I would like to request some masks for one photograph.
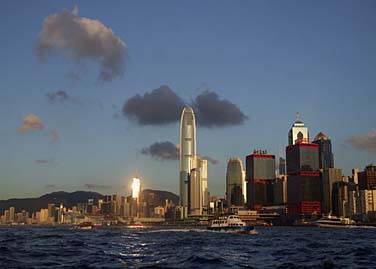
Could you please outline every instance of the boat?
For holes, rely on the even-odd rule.
[[[230,215],[226,217],[220,217],[217,219],[213,220],[209,226],[206,228],[211,231],[228,232],[242,233],[247,234],[251,233],[254,229],[254,226],[250,225],[248,225],[244,222],[236,215]]]
[[[90,222],[83,222],[79,224],[75,226],[74,225],[74,229],[85,230],[89,230],[93,228],[93,224]]]
[[[315,222],[315,223],[318,227],[331,228],[356,228],[355,222],[354,221],[349,219],[349,218],[344,217],[340,217],[332,216],[330,214],[327,216],[325,216]]]

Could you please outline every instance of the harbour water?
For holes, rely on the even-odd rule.
[[[250,235],[209,232],[204,229],[172,228],[156,227],[139,229],[122,227],[102,227],[89,230],[72,230],[67,227],[60,226],[50,227],[25,227],[0,227],[0,268],[164,268],[303,268],[376,268],[376,229],[348,229],[344,228],[330,229],[311,227],[256,227],[257,233]]]

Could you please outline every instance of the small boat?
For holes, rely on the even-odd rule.
[[[77,225],[74,227],[75,229],[84,230],[89,230],[93,228],[93,224],[90,222],[85,222],[81,223]]]
[[[315,223],[318,227],[331,228],[355,228],[356,226],[354,221],[349,219],[349,218],[344,217],[340,217],[332,216],[329,214],[328,216],[324,216],[324,217],[316,221]]]
[[[236,215],[230,215],[226,217],[221,217],[217,219],[212,221],[210,225],[206,228],[211,231],[228,232],[232,232],[244,234],[248,234],[254,230],[254,226],[250,225],[248,225],[244,222]]]
[[[131,228],[145,228],[145,224],[144,226],[141,222],[137,221],[133,221],[135,222],[132,222],[126,227]]]

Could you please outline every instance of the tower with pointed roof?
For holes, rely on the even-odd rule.
[[[309,134],[308,129],[300,118],[300,114],[298,111],[296,114],[296,119],[289,132],[288,139],[289,137],[289,146],[302,143],[309,143]]]

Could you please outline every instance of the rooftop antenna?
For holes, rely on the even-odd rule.
[[[296,112],[296,121],[300,121],[301,120],[300,117],[301,116],[299,112]]]

